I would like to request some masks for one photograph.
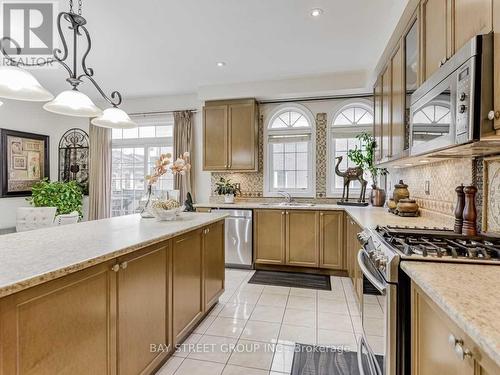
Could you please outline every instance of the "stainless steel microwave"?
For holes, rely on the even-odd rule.
[[[428,155],[433,156],[450,156],[464,154],[457,150],[459,145],[471,150],[482,141],[482,149],[490,145],[494,148],[500,146],[500,139],[496,135],[492,119],[488,119],[488,113],[493,107],[493,34],[477,35],[471,40],[444,64],[425,82],[411,95],[409,147],[410,156]]]

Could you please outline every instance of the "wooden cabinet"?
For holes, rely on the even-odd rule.
[[[116,306],[112,297],[116,294],[116,274],[111,271],[111,262],[102,264],[6,297],[1,300],[0,327],[1,344],[0,349],[0,374],[5,375],[16,374],[20,375],[87,374],[116,374]]]
[[[493,0],[493,19],[494,41],[494,73],[494,106],[493,110],[495,114],[494,119],[494,127],[498,136],[500,136],[500,0]]]
[[[118,276],[117,300],[118,306],[117,312],[118,364],[118,374],[123,375],[148,374],[156,368],[167,355],[166,351],[150,351],[150,344],[170,344],[168,325],[167,299],[168,295],[168,244],[164,244],[136,252],[119,259],[117,265],[113,266]]]
[[[285,211],[279,210],[254,210],[254,219],[255,263],[271,264],[285,264],[285,230],[286,224],[285,215]]]
[[[383,161],[390,158],[392,150],[391,128],[392,118],[392,108],[391,104],[392,94],[392,65],[390,62],[382,74],[382,143],[381,147],[382,153],[381,158]]]
[[[319,234],[320,242],[319,263],[319,267],[334,270],[344,270],[345,239],[344,230],[345,230],[344,221],[344,213],[335,211],[321,211],[319,221]]]
[[[208,227],[203,231],[204,235],[203,237],[204,291],[205,311],[208,311],[213,305],[217,303],[219,297],[224,290],[225,270],[224,225],[222,221]]]
[[[355,277],[355,272],[357,261],[356,259],[358,251],[360,247],[359,242],[357,238],[357,233],[361,232],[361,228],[355,223],[353,219],[346,215],[345,221],[346,229],[346,257],[345,268],[348,272],[349,277],[354,281]]]
[[[422,72],[424,81],[432,75],[446,60],[451,54],[450,27],[449,0],[423,0],[421,4],[421,35],[422,55],[423,61]]]
[[[404,47],[400,44],[391,60],[391,80],[392,86],[391,95],[391,125],[390,130],[391,148],[389,157],[396,157],[403,153],[405,145],[405,98],[406,90],[405,86],[404,55]]]
[[[202,245],[203,237],[203,228],[177,237],[173,240],[172,251],[172,276],[173,338],[174,344],[180,342],[189,332],[194,326],[202,315],[204,310],[203,291],[203,249]]]
[[[203,110],[203,134],[204,138],[203,153],[203,170],[212,171],[230,170],[235,171],[258,171],[258,108],[254,99],[247,99],[243,100],[221,101],[207,101]]]
[[[344,255],[345,251],[344,242],[344,232],[343,211],[287,210],[273,210],[263,209],[254,211],[254,228],[255,260],[256,264],[280,265],[338,270],[344,270]]]
[[[463,46],[472,38],[476,35],[481,34],[486,34],[492,31],[493,25],[492,26],[493,0],[453,0],[452,3],[454,46],[454,52],[458,51]]]
[[[448,318],[444,311],[439,308],[419,287],[412,283],[411,292],[411,309],[412,313],[411,322],[412,330],[411,334],[412,340],[412,375],[433,375],[437,374],[444,375],[477,375],[496,374],[500,373],[500,368],[480,350],[472,340]],[[464,355],[460,353],[469,353]]]
[[[291,265],[309,267],[318,267],[319,263],[319,212],[306,210],[285,211],[286,223],[286,264]]]
[[[203,169],[211,171],[226,170],[228,165],[228,154],[227,150],[228,138],[228,109],[227,105],[213,105],[203,107],[203,134],[204,138],[203,153]]]
[[[374,87],[374,125],[373,132],[374,138],[376,142],[375,153],[375,162],[378,163],[381,161],[382,157],[383,140],[382,127],[382,121],[383,99],[383,85],[382,76],[380,76],[376,83]]]

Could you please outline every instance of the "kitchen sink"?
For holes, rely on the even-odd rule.
[[[262,203],[259,205],[266,206],[271,206],[290,207],[298,207],[296,208],[305,207],[313,207],[316,205],[312,203],[288,202],[282,202],[280,203]]]

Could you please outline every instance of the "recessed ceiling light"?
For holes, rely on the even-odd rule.
[[[405,166],[413,166],[413,164],[411,163],[405,163]]]
[[[226,66],[226,63],[222,61],[220,61],[215,64],[219,67],[223,67]]]
[[[318,17],[323,14],[323,10],[319,8],[315,8],[311,10],[310,14],[314,17]]]
[[[421,160],[418,162],[423,163],[429,163],[429,160],[423,159],[425,160]]]

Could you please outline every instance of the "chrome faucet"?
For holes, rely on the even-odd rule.
[[[292,202],[292,197],[290,193],[288,192],[282,191],[278,191],[277,193],[282,196],[284,197],[286,203],[289,204]]]

